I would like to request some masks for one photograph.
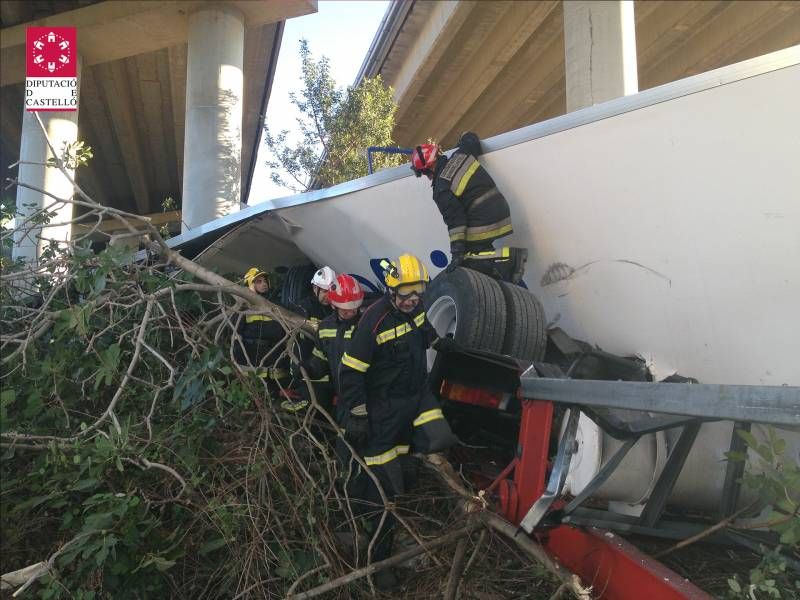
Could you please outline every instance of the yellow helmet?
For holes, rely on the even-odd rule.
[[[252,267],[244,274],[244,280],[249,289],[253,290],[253,289],[255,279],[263,275],[269,284],[268,274],[267,272],[257,267]]]
[[[400,287],[404,288],[404,291],[422,293],[430,280],[428,272],[425,266],[420,259],[413,255],[409,254],[403,254],[395,261],[383,260],[380,265],[384,271],[385,280],[386,284],[390,289],[395,290]]]

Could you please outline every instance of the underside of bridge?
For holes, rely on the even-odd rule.
[[[171,197],[179,209],[183,200],[184,148],[187,108],[187,72],[189,23],[191,13],[220,4],[192,1],[152,2],[145,1],[99,2],[95,0],[31,1],[3,0],[0,4],[2,54],[0,62],[0,102],[2,106],[0,143],[0,168],[6,178],[9,165],[18,160],[23,123],[25,29],[29,26],[77,26],[81,62],[78,138],[91,145],[95,155],[88,166],[77,171],[77,183],[102,204],[140,214],[161,213],[164,199]],[[274,0],[258,2],[236,1],[224,3],[223,9],[233,11],[244,24],[244,44],[241,137],[241,199],[247,197],[281,40],[285,19],[317,10],[315,0],[288,3]],[[180,213],[169,213],[176,219]]]
[[[362,67],[360,76],[373,76],[380,73],[386,83],[394,87],[398,107],[395,139],[400,146],[410,146],[432,138],[451,148],[462,131],[472,129],[484,138],[566,113],[564,10],[562,1],[470,1],[448,2],[412,0],[393,3]],[[686,1],[644,0],[634,2],[634,10],[639,90],[643,90],[800,43],[800,1]]]

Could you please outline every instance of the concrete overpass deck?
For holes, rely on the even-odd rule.
[[[162,2],[74,0],[60,1],[26,1],[4,0],[0,5],[0,103],[1,107],[0,168],[5,175],[8,165],[19,159],[23,121],[25,29],[29,26],[77,26],[78,47],[82,62],[79,111],[78,136],[94,149],[94,157],[88,167],[77,170],[77,182],[92,196],[104,204],[139,214],[160,213],[163,200],[171,196],[179,207],[183,201],[189,23],[190,15],[206,6],[221,6],[236,12],[244,22],[243,85],[241,112],[241,182],[235,186],[240,195],[235,202],[246,199],[252,178],[262,125],[277,61],[285,19],[316,11],[316,0],[254,2],[243,0],[218,3],[191,0]]]
[[[554,0],[532,1],[448,1],[406,0],[392,4],[362,67],[359,77],[380,74],[386,83],[394,87],[398,107],[395,139],[401,146],[410,146],[432,138],[452,148],[461,132],[471,128],[485,138],[567,113],[565,65],[564,2]],[[638,89],[643,90],[768,53],[800,43],[800,1],[711,1],[635,0],[634,9]]]

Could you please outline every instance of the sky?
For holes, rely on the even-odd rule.
[[[352,84],[355,78],[388,6],[389,1],[365,0],[356,1],[322,0],[318,2],[318,13],[290,19],[286,22],[272,89],[268,104],[266,121],[271,130],[295,129],[298,112],[290,102],[289,93],[300,89],[299,39],[307,38],[312,55],[317,59],[324,55],[330,59],[331,73],[338,86],[345,87]],[[270,170],[265,163],[269,153],[264,143],[262,133],[255,170],[248,201],[251,206],[269,199],[293,194],[292,190],[276,186],[270,179]]]

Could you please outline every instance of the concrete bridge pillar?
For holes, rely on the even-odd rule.
[[[565,0],[563,4],[566,71],[566,91],[567,113],[618,97],[638,92],[638,84],[634,10],[632,0],[597,1],[593,0]]]
[[[17,187],[16,205],[18,214],[16,221],[12,251],[12,259],[22,258],[28,262],[35,262],[51,240],[66,242],[71,239],[73,204],[58,203],[55,198],[70,199],[73,195],[73,186],[60,170],[54,167],[46,167],[41,164],[20,164],[18,168],[18,182],[43,190],[48,194],[21,186]],[[36,113],[23,111],[20,147],[20,163],[45,163],[53,157],[35,114],[40,116],[55,151],[60,154],[65,144],[72,144],[78,140],[78,111],[41,111]],[[49,226],[31,228],[24,225],[26,219],[44,208],[55,214],[51,216]],[[78,86],[80,86],[80,61],[78,67]],[[70,175],[74,180],[74,170],[69,170]]]
[[[205,5],[189,16],[182,213],[182,233],[239,209],[241,191],[241,158],[242,136],[244,36],[245,30],[244,17],[234,6],[219,5]]]

